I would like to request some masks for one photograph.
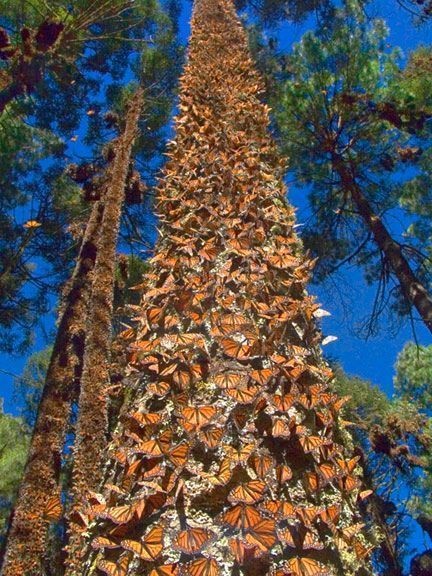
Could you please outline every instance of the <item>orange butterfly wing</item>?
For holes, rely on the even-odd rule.
[[[108,576],[126,576],[129,564],[129,557],[123,557],[118,564],[104,560],[100,561],[97,566],[100,571],[104,572]]]
[[[54,495],[49,498],[46,503],[44,511],[44,517],[47,521],[52,522],[56,522],[60,520],[62,516],[62,504],[59,495]]]
[[[175,539],[174,546],[177,549],[188,554],[195,554],[201,551],[213,537],[214,533],[209,530],[202,528],[195,528],[189,527],[189,528],[178,533]]]
[[[124,540],[120,543],[124,549],[131,551],[142,559],[148,561],[153,561],[163,552],[163,528],[156,526],[155,528],[151,529],[141,542],[139,542],[132,540]]]
[[[261,499],[266,488],[266,484],[259,480],[255,480],[246,483],[235,488],[231,491],[228,497],[228,500],[233,503],[237,503],[241,502],[247,504],[252,504],[256,502]]]
[[[223,514],[222,519],[230,526],[243,530],[252,528],[258,524],[263,519],[259,512],[254,507],[240,504],[238,504]]]
[[[301,558],[298,557],[290,559],[287,563],[287,567],[291,574],[298,576],[330,576],[331,573],[323,567],[320,563],[315,560],[311,558]]]
[[[257,548],[263,552],[267,552],[276,544],[275,521],[267,519],[263,519],[250,529],[250,530],[246,536],[246,543],[257,546]]]
[[[177,564],[167,564],[169,565],[164,565],[153,568],[149,575],[150,576],[178,576],[179,574],[179,569]]]
[[[189,564],[187,568],[187,573],[191,576],[219,576],[220,572],[219,565],[214,558],[201,558]]]

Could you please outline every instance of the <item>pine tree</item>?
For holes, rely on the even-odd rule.
[[[230,0],[196,0],[188,64],[181,85],[180,113],[176,121],[176,136],[158,196],[161,236],[142,285],[144,293],[135,338],[127,331],[124,344],[130,344],[130,365],[124,405],[106,457],[103,493],[89,493],[79,515],[82,533],[89,537],[88,547],[83,547],[80,565],[72,567],[70,574],[90,575],[98,569],[108,575],[123,574],[214,576],[232,574],[261,575],[370,574],[367,557],[370,551],[356,510],[360,484],[356,457],[349,457],[350,437],[338,415],[345,401],[329,390],[331,374],[319,351],[320,334],[313,319],[318,307],[304,289],[311,267],[295,234],[293,209],[286,203],[281,161],[267,132],[269,109],[258,100],[263,88],[249,56],[245,35]]]
[[[101,456],[106,445],[107,419],[106,391],[109,385],[109,367],[113,316],[114,282],[116,266],[116,250],[133,146],[137,134],[139,121],[143,105],[143,90],[139,87],[130,100],[123,130],[112,147],[114,157],[109,168],[109,181],[104,198],[104,210],[102,219],[95,263],[91,302],[89,311],[82,373],[81,377],[74,451],[73,480],[73,490],[74,506],[78,505],[93,490],[99,486],[101,475]],[[79,533],[72,520],[71,527],[72,535],[69,547],[69,561],[73,560],[75,550],[79,541]]]
[[[86,319],[91,293],[91,282],[97,248],[97,243],[103,211],[103,204],[97,201],[94,205],[88,221],[73,275],[65,291],[62,313],[37,415],[24,474],[10,530],[5,558],[2,572],[3,576],[40,574],[42,558],[45,550],[48,521],[56,518],[49,515],[49,509],[58,508],[60,498],[58,485],[65,438],[68,428],[72,400],[77,396],[82,369]]]

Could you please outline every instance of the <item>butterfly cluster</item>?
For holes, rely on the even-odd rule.
[[[281,173],[283,167],[267,132],[269,109],[258,101],[262,86],[249,57],[245,36],[229,0],[197,0],[195,7],[188,67],[182,79],[180,113],[158,197],[160,238],[142,285],[142,304],[134,309],[136,329],[127,329],[122,336],[129,349],[129,397],[110,446],[103,493],[89,495],[88,504],[76,522],[89,532],[91,549],[84,561],[110,576],[137,574],[156,576],[227,576],[233,574],[287,576],[324,576],[341,573],[355,574],[356,566],[366,566],[370,551],[355,509],[360,490],[357,458],[348,456],[344,447],[348,432],[340,414],[346,399],[337,397],[329,388],[332,373],[323,362],[319,348],[321,337],[313,319],[318,307],[304,290],[312,264],[305,258],[295,233],[293,211],[285,202]]]

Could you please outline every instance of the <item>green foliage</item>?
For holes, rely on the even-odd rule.
[[[357,2],[353,1],[336,11],[333,17],[325,19],[317,33],[309,32],[293,48],[292,54],[284,58],[279,75],[286,76],[273,102],[282,145],[297,184],[307,187],[311,215],[304,228],[303,237],[306,245],[319,259],[314,280],[321,281],[347,263],[360,266],[368,283],[386,285],[391,272],[335,167],[335,158],[340,158],[376,214],[384,219],[394,238],[401,243],[404,255],[417,275],[426,286],[430,285],[431,271],[422,243],[426,234],[430,237],[420,200],[421,186],[428,177],[430,130],[428,120],[431,110],[430,75],[416,72],[415,61],[424,61],[424,70],[429,70],[428,50],[423,49],[414,55],[405,70],[400,69],[400,50],[388,50],[386,25],[380,20],[367,21]],[[402,211],[416,229],[402,239],[397,229],[392,230],[388,216],[400,217]],[[391,307],[405,315],[409,309],[400,290],[389,285]]]
[[[410,523],[422,514],[432,518],[432,420],[423,408],[429,405],[427,382],[431,383],[432,358],[430,349],[422,349],[421,360],[416,360],[418,352],[414,344],[408,344],[399,355],[395,379],[396,391],[394,398],[389,398],[378,387],[363,379],[346,375],[341,368],[336,367],[335,389],[342,395],[351,397],[342,416],[356,425],[351,428],[355,443],[361,449],[366,486],[374,488],[375,493],[363,511],[381,531],[386,531],[386,537],[382,538],[376,559],[384,574],[394,574],[396,569],[402,573],[402,568],[409,555],[409,536],[411,528]]]
[[[3,413],[2,405],[0,403],[0,548],[3,546],[9,515],[18,490],[20,480],[25,464],[29,438],[27,429],[22,420]]]
[[[419,346],[409,341],[398,356],[396,367],[396,374],[394,380],[396,390],[398,395],[406,406],[409,406],[411,410],[417,410],[424,415],[425,423],[422,440],[425,447],[423,457],[425,474],[419,479],[420,493],[414,496],[411,506],[415,514],[426,514],[432,521],[432,417],[431,413],[432,397],[432,346]]]
[[[27,426],[31,429],[35,424],[39,402],[43,388],[51,356],[52,347],[50,346],[40,351],[32,354],[27,361],[20,376],[15,379],[14,384],[14,397],[19,407],[20,414]]]

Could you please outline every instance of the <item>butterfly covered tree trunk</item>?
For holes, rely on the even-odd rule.
[[[103,210],[103,202],[97,202],[92,208],[83,238],[81,248],[72,277],[65,289],[65,293],[62,312],[39,407],[22,484],[15,507],[8,539],[2,574],[4,576],[39,575],[46,544],[46,537],[49,520],[55,520],[59,511],[59,479],[61,468],[62,453],[69,422],[71,403],[77,396],[82,369],[82,365],[87,312],[91,293],[92,275],[96,255],[97,243]]]
[[[311,267],[294,232],[294,210],[287,204],[282,179],[284,167],[268,134],[269,110],[259,99],[264,89],[250,59],[245,33],[237,19],[231,0],[195,0],[188,65],[182,78],[176,134],[158,193],[159,240],[142,285],[144,295],[134,338],[131,342],[125,406],[107,450],[103,485],[98,493],[91,494],[81,511],[82,529],[87,539],[76,575],[223,576],[233,575],[264,576],[370,575],[368,564],[369,547],[359,519],[357,502],[360,484],[356,457],[350,457],[351,439],[339,414],[344,402],[328,389],[332,374],[322,359],[319,347],[321,336],[313,320],[318,307],[305,290]]]
[[[104,209],[95,264],[92,294],[88,319],[89,328],[85,342],[85,350],[79,395],[72,479],[72,490],[75,509],[90,491],[98,487],[102,475],[101,458],[106,444],[108,421],[106,394],[110,379],[109,373],[113,315],[114,285],[116,261],[116,250],[133,146],[138,130],[138,125],[143,106],[143,91],[140,87],[130,99],[122,132],[113,145],[114,158],[108,169],[109,180],[104,197]],[[69,565],[73,565],[79,555],[80,532],[72,516],[70,524]]]

